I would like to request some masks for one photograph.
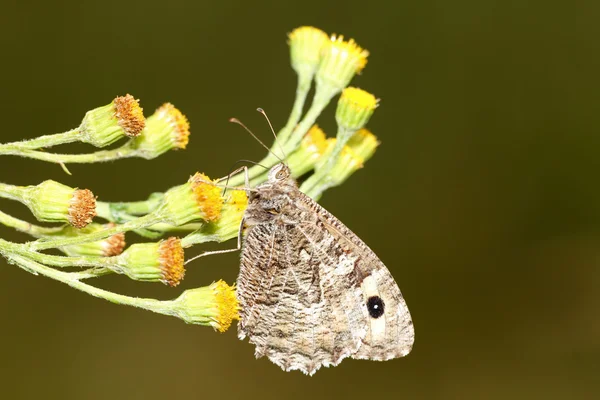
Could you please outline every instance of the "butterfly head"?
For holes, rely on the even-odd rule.
[[[285,183],[289,181],[293,181],[293,178],[291,176],[291,170],[287,165],[283,163],[279,163],[271,168],[268,173],[268,182],[272,184],[278,184]]]

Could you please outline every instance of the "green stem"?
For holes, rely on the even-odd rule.
[[[0,184],[0,197],[18,201],[22,201],[26,187],[21,186],[17,186],[1,183]]]
[[[12,254],[18,254],[26,257],[32,260],[45,264],[64,268],[73,267],[109,267],[114,265],[114,259],[111,257],[103,257],[85,256],[73,257],[50,255],[29,250],[26,245],[5,241],[7,240],[0,239],[0,248],[4,251],[8,251]]]
[[[334,146],[330,153],[328,154],[325,163],[318,166],[313,174],[301,185],[300,190],[309,196],[314,199],[318,199],[324,191],[334,186],[335,185],[330,174],[332,169],[338,161],[340,155],[344,147],[356,131],[354,130],[350,130],[340,127],[336,136],[336,141]]]
[[[58,281],[66,284],[73,288],[98,298],[104,299],[116,304],[132,306],[165,315],[174,315],[172,309],[172,301],[162,301],[154,299],[133,297],[118,294],[92,286],[79,280],[88,277],[81,273],[71,273],[59,271],[38,263],[23,256],[11,254],[5,256],[11,261],[26,270]]]
[[[155,214],[148,214],[120,225],[110,228],[87,234],[74,237],[62,238],[47,240],[40,240],[26,244],[30,250],[37,251],[77,244],[96,241],[100,240],[118,233],[144,228],[162,222],[162,216]]]
[[[153,193],[147,200],[132,202],[96,202],[96,210],[99,217],[112,221],[114,218],[114,213],[124,213],[130,215],[142,215],[150,213],[157,209],[162,202],[164,197],[164,193]]]
[[[137,150],[126,144],[115,149],[98,151],[93,153],[81,154],[65,154],[47,153],[42,151],[30,150],[13,150],[7,151],[3,154],[20,156],[58,164],[79,163],[91,163],[113,161],[119,159],[129,158],[138,156]]]
[[[286,143],[301,117],[306,99],[311,87],[312,78],[312,74],[299,74],[298,78],[295,101],[287,123],[283,129],[277,134],[277,139],[281,144]],[[276,151],[278,147],[276,143],[272,146],[272,151]]]
[[[13,228],[17,230],[31,235],[35,237],[40,237],[42,236],[55,234],[63,230],[63,226],[57,227],[44,227],[37,225],[18,219],[0,211],[0,223],[6,226]]]
[[[50,147],[61,144],[71,143],[80,140],[79,128],[77,128],[66,132],[42,136],[29,140],[22,141],[3,144],[0,144],[0,155],[7,154],[14,154],[14,152]]]

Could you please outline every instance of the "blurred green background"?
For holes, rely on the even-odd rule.
[[[10,157],[0,157],[0,181],[16,184],[36,184],[48,178],[92,190],[102,200],[136,200],[179,183],[198,170],[213,176],[224,176],[238,158],[261,159],[265,151],[240,128],[226,121],[236,115],[267,141],[271,133],[255,108],[264,107],[277,128],[285,124],[293,99],[296,80],[290,66],[285,34],[303,24],[352,37],[372,53],[365,71],[352,82],[383,99],[369,126],[383,143],[375,157],[343,186],[327,192],[321,203],[366,241],[392,271],[411,309],[416,329],[415,347],[408,357],[383,363],[349,360],[309,378],[297,372],[285,373],[265,359],[254,360],[253,346],[236,339],[235,328],[224,334],[169,318],[95,299],[48,279],[33,276],[0,260],[0,399],[66,399],[291,398],[546,399],[597,398],[600,393],[600,136],[599,131],[600,3],[592,1],[427,1],[368,2],[150,1],[3,2],[0,20],[2,142],[67,130],[78,125],[85,112],[127,92],[137,96],[148,115],[163,102],[171,101],[191,119],[192,137],[187,151],[170,153],[154,161],[128,160],[102,165],[72,165],[69,177],[58,166]],[[181,288],[131,282],[121,275],[102,278],[100,286],[132,295],[174,298],[185,288],[204,286],[220,278],[233,282],[238,272],[238,254],[202,259],[192,264]],[[335,132],[334,107],[330,106],[318,122],[330,135]],[[24,206],[3,200],[0,209],[24,218],[30,216]],[[0,226],[0,237],[23,242],[27,237]],[[80,151],[89,147],[72,146],[65,149]]]

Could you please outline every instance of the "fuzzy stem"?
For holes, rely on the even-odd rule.
[[[50,147],[57,145],[75,142],[80,140],[79,128],[77,128],[66,132],[42,136],[33,139],[17,142],[8,143],[4,144],[0,144],[0,155],[7,154],[14,154],[19,151],[36,149]]]
[[[354,130],[350,130],[340,127],[336,137],[337,139],[334,146],[325,163],[316,169],[314,174],[312,175],[301,185],[300,190],[314,199],[318,199],[325,190],[334,186],[329,173],[336,163],[344,147],[348,141],[356,131]]]
[[[107,150],[103,150],[91,153],[83,154],[59,154],[33,150],[25,150],[15,149],[9,150],[0,154],[14,155],[58,164],[79,163],[91,163],[113,161],[119,159],[129,158],[138,156],[137,150],[126,144],[115,149]]]
[[[21,186],[17,186],[1,183],[0,184],[0,197],[18,201],[22,201],[25,189],[26,188]]]
[[[6,226],[13,228],[17,230],[31,235],[35,237],[39,237],[47,235],[51,235],[63,230],[63,226],[57,227],[44,227],[37,225],[18,219],[0,211],[0,223]]]
[[[85,275],[78,273],[72,273],[64,272],[53,269],[34,261],[19,255],[11,254],[6,255],[8,259],[22,268],[30,272],[51,278],[58,281],[66,284],[76,289],[98,298],[104,299],[116,304],[127,305],[143,309],[165,315],[173,315],[172,308],[172,301],[162,301],[154,299],[133,297],[117,294],[106,290],[100,289],[80,281]]]
[[[27,245],[29,249],[35,251],[44,250],[52,248],[57,248],[70,245],[83,243],[97,241],[113,235],[119,233],[137,229],[141,229],[162,222],[162,216],[155,214],[148,214],[148,215],[129,221],[117,226],[88,234],[74,237],[48,240],[40,240],[28,243]]]
[[[295,101],[291,112],[285,127],[277,134],[277,139],[281,144],[286,143],[300,119],[306,99],[311,87],[312,78],[312,74],[299,74],[298,78]],[[278,146],[274,144],[271,150],[275,152]]]
[[[4,251],[10,251],[11,254],[18,254],[26,257],[32,260],[45,264],[64,268],[71,267],[108,267],[114,265],[114,258],[110,257],[81,256],[73,257],[50,255],[33,251],[26,248],[26,245],[9,242],[0,238],[0,248]]]

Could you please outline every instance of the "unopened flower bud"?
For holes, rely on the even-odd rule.
[[[23,192],[23,197],[22,201],[28,206],[34,215],[39,221],[50,222],[67,222],[77,228],[83,228],[91,222],[96,213],[96,202],[95,197],[92,192],[87,189],[75,189],[51,180],[47,180],[38,185],[26,187]]]
[[[122,273],[135,280],[151,282],[162,282],[170,286],[176,286],[180,283],[184,276],[184,253],[180,239],[173,237],[155,243],[147,243],[133,244],[123,252],[120,256],[116,257],[116,264],[119,266],[114,270],[119,273]]]
[[[353,87],[349,87],[344,89],[338,103],[336,113],[336,120],[339,127],[349,131],[355,131],[364,127],[378,106],[379,102],[373,95],[361,89]]]
[[[132,147],[138,150],[138,154],[142,157],[148,159],[153,159],[172,149],[185,149],[188,143],[190,133],[189,129],[190,125],[186,117],[170,103],[166,103],[157,109],[155,113],[147,119],[146,126],[141,135],[133,141]]]
[[[82,142],[89,143],[97,147],[103,147],[113,143],[123,137],[136,137],[141,133],[145,125],[145,120],[142,108],[138,105],[140,103],[128,94],[125,96],[117,97],[109,104],[87,112],[79,128]]]

